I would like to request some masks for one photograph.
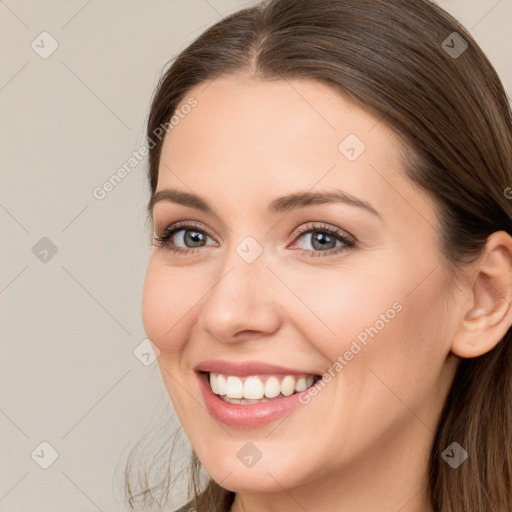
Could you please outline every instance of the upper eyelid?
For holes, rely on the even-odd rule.
[[[198,231],[202,231],[212,238],[210,232],[211,230],[206,228],[200,223],[196,221],[179,221],[169,224],[163,224],[160,231],[164,232],[170,230],[177,232],[180,230],[189,230],[190,228],[194,228],[198,230]]]
[[[299,228],[296,236],[304,234],[308,232],[315,231],[323,231],[323,230],[335,233],[336,234],[341,235],[354,241],[354,242],[358,239],[347,231],[341,228],[333,226],[321,221],[309,221],[306,225]],[[316,222],[322,225],[310,225],[315,223]]]

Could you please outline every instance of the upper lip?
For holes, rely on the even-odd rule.
[[[223,360],[204,360],[194,367],[195,371],[220,373],[225,375],[242,376],[261,374],[275,374],[298,375],[319,375],[318,373],[305,370],[287,368],[283,366],[274,365],[257,361],[245,361],[235,362]]]

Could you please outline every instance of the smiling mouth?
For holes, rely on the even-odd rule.
[[[212,391],[224,401],[229,403],[243,405],[251,405],[287,397],[305,390],[314,385],[322,376],[309,374],[299,375],[275,374],[262,374],[242,376],[237,376],[224,374],[213,372],[201,372],[206,375],[206,379],[210,386]]]

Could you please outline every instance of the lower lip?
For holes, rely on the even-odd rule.
[[[209,383],[207,373],[198,373],[199,383],[205,404],[211,416],[217,421],[229,426],[242,427],[256,427],[269,424],[283,417],[291,411],[299,406],[304,405],[299,401],[300,393],[296,393],[290,396],[271,400],[258,404],[246,405],[234,404],[226,402],[213,392]]]

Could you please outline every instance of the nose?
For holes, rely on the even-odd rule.
[[[246,262],[233,248],[214,280],[209,291],[204,299],[199,321],[199,325],[214,338],[219,341],[227,343],[262,337],[273,333],[279,328],[280,318],[280,309],[277,304],[278,298],[276,287],[279,284],[272,273],[266,266],[265,251],[252,263]]]

